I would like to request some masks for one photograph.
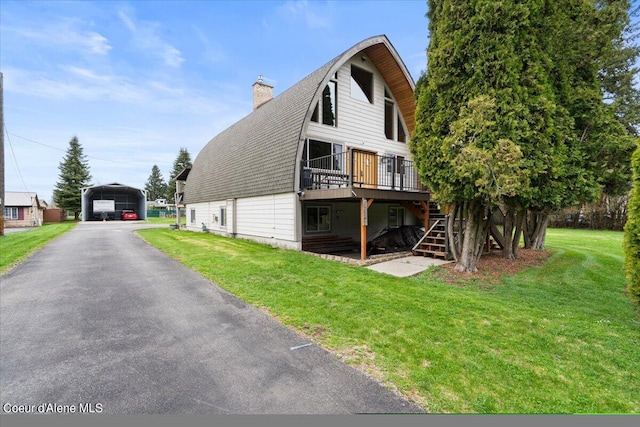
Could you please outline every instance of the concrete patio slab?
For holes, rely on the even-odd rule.
[[[365,267],[371,270],[399,277],[408,277],[418,274],[432,266],[442,265],[452,262],[439,259],[416,256],[408,256],[406,257],[379,263]]]

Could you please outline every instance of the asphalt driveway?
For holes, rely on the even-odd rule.
[[[132,232],[142,224],[115,222],[80,223],[75,229],[50,244],[0,279],[0,413],[17,410],[15,405],[36,406],[49,403],[76,410],[92,408],[106,414],[225,413],[246,414],[383,413],[420,412],[417,408],[315,345],[295,348],[310,343],[302,337],[146,244]]]

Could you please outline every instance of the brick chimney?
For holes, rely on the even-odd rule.
[[[269,101],[273,98],[273,86],[268,85],[263,82],[263,77],[258,75],[258,81],[253,84],[253,109],[254,111],[258,108],[265,103]]]

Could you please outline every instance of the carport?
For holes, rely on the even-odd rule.
[[[81,218],[83,221],[98,220],[102,219],[102,211],[94,211],[94,206],[107,206],[106,213],[109,219],[120,219],[120,214],[123,209],[135,209],[140,220],[146,220],[146,191],[118,183],[112,183],[110,184],[98,185],[81,189],[81,205],[82,211]]]

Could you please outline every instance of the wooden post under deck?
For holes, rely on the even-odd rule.
[[[370,206],[373,203],[374,199],[370,199],[362,198],[361,205],[361,251],[361,260],[366,260],[367,254],[367,235],[368,215],[367,211]]]
[[[429,230],[430,226],[429,224],[430,220],[430,213],[429,209],[430,207],[429,202],[421,201],[420,201],[421,207],[422,207],[424,211],[423,222],[425,230],[425,233]]]

